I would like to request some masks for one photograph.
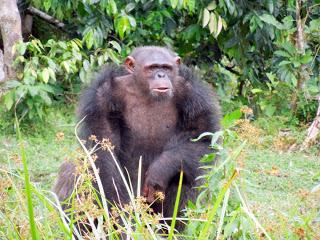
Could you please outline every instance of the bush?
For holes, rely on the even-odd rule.
[[[119,58],[121,51],[120,46],[115,42],[110,42],[111,48],[99,49],[91,53],[83,49],[82,43],[79,39],[75,39],[68,41],[58,41],[50,40],[43,44],[39,39],[33,39],[32,41],[18,44],[15,49],[19,55],[15,61],[15,65],[19,71],[17,75],[17,79],[7,82],[4,87],[8,90],[3,97],[3,101],[6,108],[12,115],[16,110],[19,120],[25,119],[26,115],[29,120],[40,119],[44,119],[47,108],[52,105],[52,101],[61,100],[67,101],[74,98],[73,96],[77,94],[81,88],[82,84],[88,83],[91,73],[95,71],[102,65],[108,61],[119,63]]]

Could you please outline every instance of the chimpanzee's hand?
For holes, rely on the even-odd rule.
[[[166,189],[167,185],[166,177],[165,174],[161,174],[161,170],[150,167],[146,173],[145,178],[143,190],[143,195],[146,199],[148,203],[152,203],[157,198],[156,195],[157,192],[161,192],[164,193]]]

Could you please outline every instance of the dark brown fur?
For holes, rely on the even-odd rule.
[[[98,139],[109,138],[115,146],[114,152],[121,167],[128,169],[134,190],[137,186],[139,157],[142,156],[142,189],[147,199],[152,200],[152,191],[157,190],[165,192],[164,208],[162,209],[158,203],[153,205],[155,212],[163,211],[165,217],[171,217],[173,210],[180,170],[184,170],[184,179],[180,207],[184,208],[187,200],[195,200],[197,183],[196,179],[201,173],[199,159],[205,154],[210,152],[208,139],[204,139],[198,142],[191,142],[190,139],[198,137],[202,132],[214,132],[219,130],[220,113],[218,104],[210,87],[199,81],[188,67],[175,65],[171,71],[167,71],[167,78],[172,84],[172,95],[165,95],[160,98],[154,97],[148,87],[149,81],[142,69],[144,65],[159,58],[159,62],[166,62],[173,63],[176,55],[165,48],[153,47],[137,48],[131,55],[136,60],[133,73],[123,67],[117,67],[113,66],[105,68],[89,88],[85,90],[80,100],[78,111],[79,120],[86,116],[81,132],[81,137],[87,140],[90,135],[96,135]],[[123,183],[113,161],[107,152],[99,150],[97,164],[106,196],[110,201],[119,202],[112,180],[116,183],[121,203],[128,202],[128,196]],[[73,178],[71,174],[66,175],[67,168],[64,164],[59,175],[55,190],[61,201],[65,199],[73,187],[68,178]]]

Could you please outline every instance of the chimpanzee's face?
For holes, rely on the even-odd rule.
[[[126,62],[127,69],[133,74],[135,78],[143,88],[149,92],[151,96],[157,99],[167,99],[172,97],[174,92],[173,83],[178,73],[178,69],[180,62],[180,58],[176,56],[172,56],[171,54],[150,49],[148,49],[141,53],[135,60],[132,56],[127,57]]]

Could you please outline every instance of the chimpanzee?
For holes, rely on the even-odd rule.
[[[81,130],[81,137],[86,140],[93,134],[100,140],[104,138],[109,139],[115,147],[113,151],[121,167],[128,170],[133,189],[137,188],[139,160],[142,156],[142,192],[148,203],[155,201],[155,192],[159,191],[164,193],[165,197],[163,204],[152,204],[155,212],[162,212],[166,218],[172,216],[178,186],[180,171],[184,172],[180,208],[183,209],[188,200],[195,200],[197,183],[196,179],[201,173],[199,158],[212,151],[209,148],[209,138],[196,142],[190,140],[196,138],[203,132],[215,132],[219,130],[220,112],[218,103],[213,92],[210,87],[198,80],[194,73],[188,68],[180,64],[180,58],[173,52],[167,48],[155,46],[137,47],[125,60],[124,66],[108,66],[101,72],[88,89],[83,92],[78,109],[78,118],[84,120]],[[107,151],[99,150],[97,154],[98,158],[95,163],[99,171],[106,198],[111,202],[118,202],[125,203],[130,200],[114,161]],[[58,180],[54,189],[60,200],[65,199],[72,192],[74,185],[74,167],[69,164],[63,164],[60,170]]]

